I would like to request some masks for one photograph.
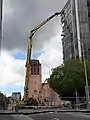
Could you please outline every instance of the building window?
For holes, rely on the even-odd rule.
[[[31,66],[31,73],[32,75],[36,75],[37,73],[37,66]]]
[[[39,76],[39,66],[37,66],[37,73]]]
[[[87,1],[87,6],[90,7],[90,1],[88,0]]]
[[[37,90],[34,90],[34,93],[37,93]]]
[[[38,74],[36,72],[36,66],[33,66],[34,71],[34,75]]]
[[[39,75],[39,63],[37,62],[31,62],[31,75]]]
[[[41,93],[41,91],[38,92]]]
[[[31,66],[31,74],[33,74],[33,66]]]

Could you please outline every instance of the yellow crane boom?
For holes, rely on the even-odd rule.
[[[26,71],[25,82],[24,95],[24,100],[27,101],[28,97],[28,83],[30,75],[30,62],[31,58],[32,44],[32,38],[36,31],[39,29],[49,21],[56,16],[60,15],[61,13],[60,12],[56,12],[56,13],[49,17],[44,21],[42,22],[33,29],[30,31],[29,42],[28,43],[27,56],[26,64],[25,68],[26,66]]]

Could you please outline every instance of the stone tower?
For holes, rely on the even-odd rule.
[[[39,61],[40,60],[33,60],[35,59],[31,60],[30,67],[30,77],[28,85],[29,86],[29,90],[28,93],[29,91],[28,96],[29,98],[33,97],[34,99],[38,99],[40,90],[42,85],[42,79],[41,81],[42,76],[41,69],[41,65]]]

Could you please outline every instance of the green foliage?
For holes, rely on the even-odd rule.
[[[8,99],[0,90],[0,106],[3,106],[4,104],[8,104]],[[5,101],[5,102],[4,103],[4,101]]]
[[[2,101],[5,97],[3,93],[1,91],[0,93],[0,101]]]
[[[50,75],[49,83],[50,87],[54,89],[57,93],[59,93],[62,98],[64,97],[68,98],[67,97],[75,97],[75,92],[77,89],[77,93],[78,91],[80,97],[86,96],[85,95],[85,81],[84,66],[83,61],[75,60],[70,60],[68,61],[54,69],[53,69],[51,77]],[[86,60],[87,68],[88,78],[89,84],[90,86],[90,61]],[[76,100],[74,99],[76,98],[72,99],[72,100]],[[67,99],[70,100],[69,98]]]

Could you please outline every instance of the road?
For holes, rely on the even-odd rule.
[[[36,115],[29,115],[29,117],[30,117],[34,120],[90,120],[90,115],[86,115],[82,113],[55,113],[51,112],[51,113],[40,114]]]
[[[69,113],[71,112],[65,113],[56,113],[50,112],[50,113],[36,114],[35,116],[35,114],[27,116],[25,115],[0,115],[0,120],[90,120],[90,114],[88,115],[86,115],[82,113]]]
[[[0,115],[0,120],[32,120],[30,117],[22,115]]]

